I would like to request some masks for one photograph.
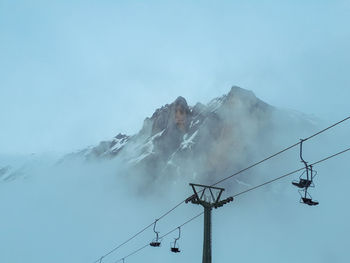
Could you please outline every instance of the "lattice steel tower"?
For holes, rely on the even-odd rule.
[[[233,201],[233,197],[228,198],[220,201],[221,196],[224,188],[215,187],[197,184],[189,183],[195,193],[192,196],[186,199],[186,203],[190,202],[194,204],[198,204],[203,206],[204,210],[204,229],[203,248],[203,252],[202,263],[212,263],[211,242],[211,212],[213,207],[216,208],[221,207],[225,204]],[[203,190],[197,191],[196,187],[202,188]],[[206,195],[206,191],[208,194],[210,195]]]

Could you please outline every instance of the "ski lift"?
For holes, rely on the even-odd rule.
[[[171,246],[171,252],[175,253],[179,253],[180,252],[177,242],[180,238],[181,230],[179,226],[178,228],[179,232],[177,233],[179,233],[177,238],[174,239],[174,242],[170,243],[174,245]]]
[[[155,247],[160,247],[160,243],[161,245],[159,238],[159,231],[157,231],[155,230],[156,224],[158,220],[157,218],[154,223],[153,229],[154,233],[155,231],[156,237],[150,244],[150,246]]]
[[[303,162],[305,166],[305,171],[301,174],[299,178],[299,182],[295,181],[292,182],[293,185],[298,187],[299,188],[307,188],[311,186],[312,184],[313,175],[312,174],[312,167],[309,168],[308,164],[307,163],[303,158],[302,153],[302,145],[304,140],[302,139],[301,138],[300,147],[300,156],[301,162]],[[306,172],[306,179],[301,178]],[[311,176],[309,176],[310,168],[311,170]]]
[[[315,201],[312,200],[311,196],[308,192],[308,188],[310,187],[314,187],[313,180],[317,173],[318,172],[314,171],[312,165],[308,165],[306,161],[303,159],[302,152],[302,145],[304,141],[305,140],[301,139],[300,146],[300,158],[303,163],[304,163],[305,167],[305,171],[301,174],[299,178],[299,182],[297,181],[293,181],[292,184],[297,187],[302,189],[304,190],[298,190],[301,195],[301,203],[308,204],[306,205],[314,206],[319,204],[319,202]],[[302,178],[302,177],[306,172],[306,179]],[[304,192],[304,194],[301,193]]]

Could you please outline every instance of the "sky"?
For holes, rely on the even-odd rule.
[[[40,1],[0,0],[0,154],[24,154],[48,152],[66,153],[109,139],[119,133],[134,134],[140,130],[144,119],[152,114],[156,108],[173,101],[179,96],[185,97],[190,105],[200,102],[205,103],[228,92],[233,84],[252,91],[261,99],[275,106],[300,111],[331,122],[346,117],[349,113],[350,77],[350,1],[137,1]]]
[[[198,102],[205,103],[228,92],[233,84],[251,90],[261,99],[274,106],[300,111],[332,123],[349,115],[350,81],[350,2],[333,0],[285,1],[120,1],[102,0],[40,1],[0,0],[0,165],[16,163],[20,155],[38,153],[15,181],[0,183],[0,262],[91,262],[128,238],[192,192],[188,186],[176,187],[165,197],[154,196],[141,198],[123,183],[123,171],[116,169],[117,163],[75,164],[54,168],[43,159],[44,153],[67,153],[111,138],[120,132],[130,134],[138,133],[146,116],[151,116],[155,109],[183,95],[191,106]],[[218,262],[297,262],[301,258],[306,262],[349,262],[348,249],[350,210],[346,209],[350,164],[347,153],[317,166],[318,174],[312,196],[321,203],[315,210],[300,204],[298,192],[290,185],[291,177],[238,198],[225,208],[213,210],[213,261]],[[182,229],[179,255],[170,255],[169,248],[175,233],[163,240],[162,247],[157,252],[149,248],[129,258],[125,262],[175,262],[200,261],[202,249],[202,217]],[[308,160],[317,160],[347,147],[348,130],[335,128],[327,135],[314,138],[306,149]],[[157,226],[162,235],[203,210],[199,207],[184,204]],[[277,164],[263,166],[260,170],[253,170],[257,184],[300,167],[297,148],[293,150],[295,161],[288,162],[288,167]],[[102,262],[113,262],[148,242],[155,236],[149,228],[144,234]],[[234,193],[227,191],[225,197]]]

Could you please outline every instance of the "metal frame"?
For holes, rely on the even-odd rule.
[[[300,139],[300,150],[299,154],[300,156],[301,162],[303,162],[305,166],[305,170],[304,171],[299,177],[299,182],[295,181],[292,182],[293,185],[297,187],[303,189],[298,191],[301,196],[301,198],[300,202],[311,206],[317,205],[320,203],[316,201],[313,201],[311,196],[308,192],[308,188],[312,187],[313,188],[314,187],[313,178],[317,175],[317,171],[314,171],[312,165],[308,165],[306,161],[303,158],[303,151],[302,153],[304,139]],[[306,171],[306,179],[301,178],[305,173]]]
[[[203,252],[202,263],[212,263],[211,246],[211,212],[213,207],[216,208],[220,207],[229,202],[233,201],[233,196],[220,201],[222,193],[225,189],[218,187],[190,183],[189,185],[192,187],[194,194],[189,197],[185,200],[186,203],[190,202],[194,204],[202,205],[204,209],[204,229],[203,248]],[[205,200],[205,195],[206,191],[209,191],[210,196],[209,200]],[[212,190],[217,190],[219,191],[216,198]],[[196,187],[200,187],[202,188],[200,196],[198,190],[197,192]]]
[[[159,220],[157,218],[154,223],[153,230],[156,235],[156,237],[151,243],[150,241],[150,246],[155,247],[160,247],[161,243],[159,238],[159,234],[160,232],[155,230],[157,221]]]

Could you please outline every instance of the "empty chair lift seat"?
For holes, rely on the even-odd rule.
[[[160,247],[160,242],[156,241],[154,241],[150,243],[150,246],[155,247]]]
[[[313,200],[309,198],[305,198],[303,197],[302,199],[303,203],[308,204],[306,205],[314,206],[319,204],[319,202],[315,201],[313,201]]]
[[[179,248],[175,247],[171,247],[171,252],[178,253],[180,252]]]
[[[299,182],[293,181],[292,184],[300,188],[303,188],[310,187],[310,186],[312,182],[311,180],[304,179],[300,179],[300,181]]]

